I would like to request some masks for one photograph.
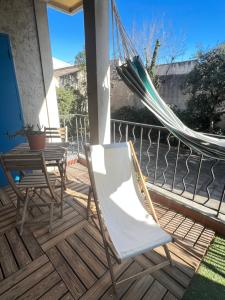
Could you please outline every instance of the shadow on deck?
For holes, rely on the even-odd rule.
[[[65,194],[64,218],[55,220],[53,232],[49,233],[47,226],[38,224],[25,226],[24,234],[21,238],[15,226],[15,195],[9,188],[5,189],[7,197],[0,197],[0,233],[0,299],[95,299],[112,299],[112,289],[110,277],[101,237],[94,225],[86,220],[86,203],[89,184],[87,169],[81,165],[77,164],[68,168],[68,174],[69,180]],[[214,237],[214,232],[180,214],[159,205],[155,204],[158,217],[162,226],[169,232],[174,234],[178,239],[174,244],[168,245],[176,267],[169,266],[150,275],[125,283],[118,287],[119,299],[163,299],[167,300],[181,299],[210,243]],[[114,267],[117,272],[117,276],[121,279],[138,272],[165,259],[163,249],[159,247],[153,251],[137,257],[133,260],[129,259],[118,265],[114,260]],[[30,213],[30,217],[44,219],[48,214],[48,207],[34,208]]]

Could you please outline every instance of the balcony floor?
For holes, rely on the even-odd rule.
[[[101,237],[94,225],[85,219],[86,211],[85,207],[89,182],[86,168],[77,164],[68,168],[69,180],[65,194],[65,203],[64,218],[55,220],[53,231],[49,234],[47,226],[38,224],[26,226],[21,238],[15,226],[15,194],[8,188],[4,189],[8,197],[2,197],[0,203],[0,299],[112,299],[112,290],[109,272],[103,247]],[[168,232],[173,233],[179,240],[169,246],[176,267],[169,266],[154,273],[118,286],[119,299],[163,299],[167,300],[181,299],[210,243],[214,237],[214,232],[178,213],[156,204],[157,214],[161,224]],[[140,271],[165,259],[163,249],[159,247],[153,251],[135,258],[135,260],[129,259],[118,265],[114,260],[114,267],[117,272],[117,278],[121,279]],[[48,208],[35,208],[30,213],[31,217],[43,219],[48,215]]]

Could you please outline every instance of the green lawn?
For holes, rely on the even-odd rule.
[[[214,240],[202,262],[198,271],[193,278],[190,286],[187,290],[183,298],[185,300],[202,300],[200,299],[209,300],[220,300],[225,299],[225,238],[218,236],[216,236]]]

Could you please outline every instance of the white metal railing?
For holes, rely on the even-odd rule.
[[[215,212],[215,217],[223,217],[225,213],[224,196],[225,198],[225,162],[221,160],[211,159],[195,152],[180,141],[163,126],[159,126],[132,122],[112,119],[111,122],[111,139],[113,143],[119,143],[125,141],[132,140],[139,159],[142,170],[145,176],[147,176],[150,183],[179,195],[210,209]],[[73,114],[66,116],[61,116],[61,123],[68,126],[70,147],[73,154],[77,154],[84,153],[84,144],[90,142],[88,115]],[[222,136],[217,136],[220,138],[225,138]]]

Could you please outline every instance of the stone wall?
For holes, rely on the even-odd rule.
[[[187,75],[193,68],[195,64],[195,61],[187,61],[170,64],[166,64],[157,66],[156,71],[159,77],[160,85],[158,90],[160,95],[168,105],[176,105],[180,109],[185,109],[186,105],[189,95],[184,95],[183,84]],[[132,106],[137,108],[144,107],[138,98],[138,97],[133,94],[126,86],[119,77],[114,67],[111,65],[111,110],[114,111],[124,106]]]
[[[25,123],[29,123],[34,124],[39,123],[48,126],[57,126],[59,123],[57,102],[55,92],[55,87],[52,80],[53,76],[51,53],[49,41],[48,25],[46,3],[34,0],[35,8],[32,0],[0,0],[0,32],[8,34],[10,38],[16,74]],[[35,9],[37,16],[37,25],[35,21]]]

